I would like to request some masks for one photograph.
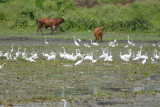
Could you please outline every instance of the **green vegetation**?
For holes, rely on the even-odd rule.
[[[36,20],[41,17],[45,17],[49,18],[56,17],[61,17],[61,16],[65,19],[65,23],[61,25],[63,31],[84,31],[89,30],[93,31],[94,28],[98,26],[103,26],[105,31],[128,32],[159,32],[160,28],[160,19],[159,21],[160,13],[160,1],[156,0],[155,0],[136,1],[132,3],[127,2],[130,0],[89,0],[91,1],[85,0],[30,0],[1,0],[0,3],[0,25],[1,25],[0,29],[3,30],[9,29],[30,28],[35,29],[37,25],[36,24]],[[124,5],[122,4],[127,3]]]

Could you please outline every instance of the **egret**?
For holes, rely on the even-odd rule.
[[[126,46],[123,47],[126,48],[128,47],[128,43]]]
[[[158,40],[158,45],[160,48],[160,44]]]
[[[80,42],[82,41],[80,39],[76,39]]]
[[[4,57],[8,57],[9,55],[9,53],[7,52],[2,56]]]
[[[25,50],[26,52],[26,48],[24,48],[24,53],[23,51],[22,56],[24,59],[26,55]]]
[[[87,47],[90,48],[90,47],[88,43],[87,43],[83,45]]]
[[[49,54],[45,53],[47,54],[42,53],[43,56],[45,57],[49,57]]]
[[[94,60],[92,58],[92,63],[96,63],[98,59],[98,58]]]
[[[93,53],[89,53],[89,54],[86,55],[88,56],[85,56],[84,60],[91,60],[92,62],[93,58]]]
[[[128,37],[128,44],[132,46],[135,46],[134,42],[133,44],[133,39],[131,43],[131,41],[129,41],[129,35]]]
[[[26,56],[24,56],[25,60],[32,62],[37,62],[35,60],[30,57],[29,58]]]
[[[12,42],[12,47],[11,52],[13,52],[13,44]]]
[[[64,99],[61,100],[64,102],[64,107],[68,106],[67,105],[67,101]]]
[[[146,63],[146,59],[145,59],[140,63],[144,65]]]
[[[82,59],[78,61],[74,64],[75,66],[81,64],[84,59],[83,54],[81,58],[82,58]]]
[[[74,41],[76,46],[81,46],[76,42],[75,37],[75,35],[74,37]]]
[[[152,63],[155,63],[156,62],[154,58],[153,60],[152,56],[151,59]]]
[[[52,60],[56,59],[56,54],[54,54],[50,56],[46,59],[48,60]]]
[[[3,55],[2,51],[0,51],[0,57],[4,56]]]
[[[129,57],[128,59],[125,55],[121,55],[121,51],[120,53],[120,57],[123,61],[128,62],[129,61]]]
[[[46,40],[46,35],[45,37],[45,44],[48,45],[49,44]]]
[[[5,63],[2,64],[4,65],[0,65],[0,69],[2,69],[3,66],[4,68]]]
[[[38,58],[38,54],[33,51],[31,54],[31,58],[36,59]]]
[[[16,52],[16,57],[18,58],[19,57],[21,52],[20,53],[19,51],[21,48],[19,46],[18,51],[18,52]]]
[[[99,44],[97,43],[93,43],[91,39],[88,40],[91,40],[91,44],[95,46],[99,46]]]

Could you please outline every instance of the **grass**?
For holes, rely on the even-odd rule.
[[[147,80],[150,76],[159,75],[160,70],[159,60],[157,64],[152,64],[149,58],[146,65],[140,64],[140,61],[131,61],[127,63],[123,62],[119,56],[119,51],[128,53],[127,49],[123,48],[124,44],[126,46],[127,34],[123,34],[110,32],[104,32],[104,42],[100,43],[100,47],[95,47],[87,48],[82,45],[87,42],[90,44],[89,38],[95,39],[92,32],[78,32],[58,33],[58,32],[54,35],[46,35],[48,41],[50,45],[44,45],[44,37],[40,35],[38,36],[34,33],[10,31],[10,32],[0,32],[0,38],[12,38],[19,37],[34,38],[38,41],[29,40],[25,40],[21,41],[19,39],[15,40],[11,39],[10,41],[5,40],[1,41],[0,50],[4,52],[4,53],[11,49],[11,43],[14,43],[14,54],[20,45],[22,53],[24,48],[28,48],[26,49],[28,56],[33,50],[38,53],[40,58],[34,63],[29,62],[22,59],[18,59],[17,61],[9,60],[2,58],[0,64],[5,63],[7,64],[0,70],[0,81],[1,87],[0,96],[0,104],[7,105],[11,105],[22,104],[24,107],[25,103],[27,104],[32,103],[53,102],[49,105],[56,105],[61,106],[60,99],[65,98],[71,105],[75,106],[80,103],[81,106],[87,106],[90,102],[101,101],[112,101],[113,98],[116,102],[112,106],[116,105],[120,99],[127,105],[131,104],[136,105],[138,101],[132,99],[137,99],[136,95],[140,95],[142,105],[144,105],[145,97],[149,95],[152,100],[152,94],[158,95],[158,91],[152,87],[160,82],[159,81]],[[91,61],[83,61],[79,66],[75,66],[67,67],[63,65],[74,65],[75,61],[70,61],[59,58],[58,52],[63,52],[62,46],[64,46],[67,53],[75,53],[75,49],[79,48],[82,54],[85,54],[89,52],[93,52],[94,59],[98,57],[102,54],[101,47],[106,48],[109,46],[107,42],[116,39],[118,40],[119,47],[108,47],[112,51],[113,59],[115,61],[109,62],[104,62],[103,60],[99,60],[94,64],[91,63]],[[145,35],[139,34],[141,35],[130,34],[132,39],[137,42],[135,47],[130,47],[135,54],[139,49],[140,44],[143,43],[143,54],[147,53],[149,57],[153,56],[154,49],[160,51],[158,46],[154,47],[151,44],[155,42],[148,42],[151,41],[156,41],[160,39],[156,34],[152,34],[154,38],[151,38],[150,34],[143,36]],[[49,61],[42,57],[41,52],[49,53],[53,51],[57,53],[57,60]],[[148,85],[151,87],[149,91],[143,91],[133,92],[134,87],[146,86],[144,85]],[[82,40],[83,40],[80,47],[75,47],[73,40],[73,35]],[[155,104],[159,104],[149,99],[148,103]],[[122,42],[119,40],[125,40]],[[64,96],[62,94],[64,90]]]

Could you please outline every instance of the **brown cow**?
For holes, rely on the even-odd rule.
[[[51,27],[51,34],[53,34],[55,28],[59,26],[58,25],[64,22],[64,19],[62,18],[57,19],[55,18],[39,18],[37,21],[38,25],[37,32],[39,36],[39,29],[43,35],[42,27],[43,28],[44,26],[47,30],[48,27]]]
[[[102,27],[98,27],[94,29],[94,31],[95,41],[96,41],[100,40],[101,37],[101,42],[102,42],[103,30],[103,28]]]

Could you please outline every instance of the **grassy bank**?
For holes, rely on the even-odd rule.
[[[28,0],[29,1],[23,0],[14,0],[12,1],[8,0],[8,1],[1,3],[0,4],[0,29],[3,30],[12,29],[10,30],[19,29],[34,29],[37,27],[36,20],[41,17],[58,17],[62,16],[65,20],[65,23],[61,25],[63,31],[85,31],[89,30],[93,31],[94,28],[98,26],[103,26],[105,31],[107,31],[112,32],[110,31],[119,32],[148,32],[159,32],[160,26],[160,19],[159,21],[160,13],[160,2],[157,0],[150,1],[150,0],[141,1],[137,1],[125,5],[121,5],[122,1],[126,1],[128,0],[101,1],[95,5],[91,7],[87,7],[87,5],[81,6],[77,6],[76,4],[76,0],[75,1],[69,0],[68,1],[62,0]],[[93,1],[89,4],[96,1],[97,0],[91,0]]]

